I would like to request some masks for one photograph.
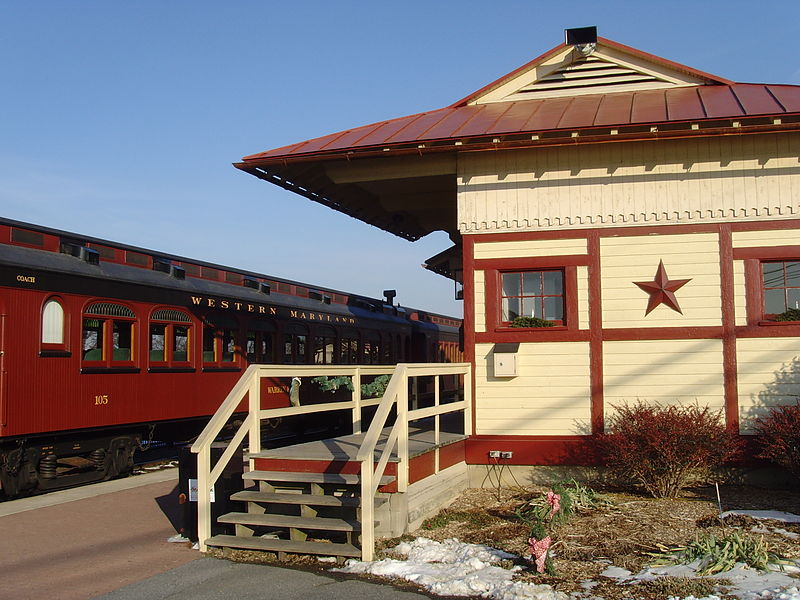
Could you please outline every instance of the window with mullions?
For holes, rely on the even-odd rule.
[[[271,322],[265,321],[251,321],[248,326],[248,330],[246,336],[245,351],[248,362],[267,364],[275,362],[274,353],[274,347],[275,327]]]
[[[105,302],[99,302],[89,305],[84,312],[82,334],[82,357],[85,362],[98,363],[98,366],[131,365],[135,359],[133,347],[135,320],[135,315],[131,309],[123,305]]]
[[[307,364],[307,329],[301,325],[289,325],[285,331],[283,341],[283,350],[282,355],[284,364]]]
[[[237,340],[238,326],[234,320],[221,317],[215,317],[212,323],[206,322],[203,328],[203,362],[206,366],[229,367],[236,367],[238,349]]]
[[[769,317],[781,314],[790,309],[800,309],[800,261],[782,261],[778,262],[762,262],[762,274],[765,315]]]
[[[516,318],[521,316],[536,317],[563,324],[564,316],[564,275],[562,270],[532,270],[530,271],[501,273],[501,323],[508,326]]]
[[[336,344],[336,332],[331,328],[318,328],[314,339],[313,360],[314,364],[333,364]]]
[[[150,322],[149,331],[149,357],[151,363],[161,363],[168,365],[183,363],[177,366],[183,366],[191,360],[190,340],[191,320],[189,316],[181,311],[169,309],[161,309],[153,312]]]

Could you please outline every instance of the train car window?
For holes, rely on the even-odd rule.
[[[308,362],[307,355],[307,330],[304,326],[297,324],[292,324],[286,328],[283,337],[283,345],[282,358],[284,364],[305,364]]]
[[[176,367],[185,368],[191,359],[190,344],[191,318],[181,311],[172,309],[158,309],[152,313],[149,332],[149,354],[150,362],[161,367]]]
[[[88,306],[84,312],[82,335],[82,361],[98,363],[94,366],[104,366],[109,367],[122,365],[126,366],[131,364],[135,359],[133,346],[135,323],[135,313],[129,308],[123,305],[106,302],[98,302]]]
[[[220,336],[222,351],[221,355],[223,363],[230,363],[235,362],[236,336],[236,331],[231,329],[222,329]]]
[[[206,320],[203,329],[202,351],[203,355],[203,361],[206,367],[230,368],[238,364],[238,356],[241,352],[238,339],[238,326],[235,319],[216,314],[212,321]]]
[[[55,345],[63,345],[65,341],[65,315],[63,307],[60,301],[56,299],[50,299],[45,302],[42,313],[42,336],[41,340],[42,344]]]
[[[274,360],[274,335],[272,332],[252,331],[247,332],[246,349],[247,360],[251,363],[272,363]]]
[[[381,347],[379,334],[376,332],[367,332],[362,343],[362,351],[361,364],[379,364],[380,360],[380,347]]]
[[[335,350],[336,346],[335,331],[331,328],[325,327],[321,327],[317,329],[314,339],[313,360],[314,364],[333,364],[335,359]]]

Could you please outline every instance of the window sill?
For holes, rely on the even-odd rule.
[[[111,374],[134,373],[138,373],[142,370],[137,367],[132,367],[101,366],[97,367],[81,367],[81,374]]]
[[[543,332],[552,331],[568,331],[569,327],[565,325],[557,325],[559,326],[547,327],[497,327],[493,330],[498,333],[503,332],[536,332],[545,331]]]
[[[758,322],[758,326],[792,326],[792,325],[796,326],[800,325],[800,321],[780,321],[762,320]]]
[[[202,367],[202,372],[239,372],[242,370],[238,367],[234,366],[229,367],[207,366]]]
[[[148,373],[193,373],[197,370],[195,368],[186,366],[186,367],[155,366],[154,366],[153,366],[148,369]]]

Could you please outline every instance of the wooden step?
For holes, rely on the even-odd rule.
[[[336,518],[305,517],[263,513],[248,513],[232,512],[220,516],[217,522],[247,525],[280,527],[328,531],[360,531],[361,527],[359,522]]]
[[[319,473],[292,472],[274,471],[265,471],[255,470],[243,473],[243,479],[248,480],[273,481],[280,482],[303,483],[335,484],[356,485],[360,484],[360,476],[355,474]],[[380,485],[383,486],[395,481],[395,477],[385,475],[381,478]]]
[[[232,494],[230,499],[238,501],[283,504],[338,507],[357,507],[361,506],[361,502],[360,497],[309,494],[287,493],[263,492],[246,490]],[[386,502],[386,498],[375,498],[375,507],[379,506]]]
[[[274,552],[284,552],[300,554],[309,554],[331,556],[361,557],[361,550],[351,544],[288,540],[254,537],[245,537],[226,535],[217,535],[210,538],[206,541],[207,546],[226,547]]]

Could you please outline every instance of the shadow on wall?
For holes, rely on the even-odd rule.
[[[758,393],[750,393],[750,406],[740,408],[740,431],[745,434],[754,433],[754,424],[757,418],[767,416],[771,408],[784,405],[795,405],[800,397],[800,357],[795,357],[790,361],[782,364],[780,368],[775,371],[773,380],[765,385]]]

